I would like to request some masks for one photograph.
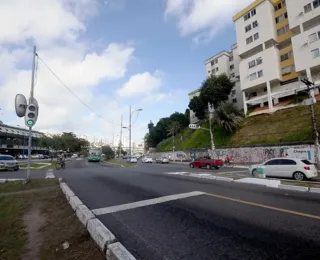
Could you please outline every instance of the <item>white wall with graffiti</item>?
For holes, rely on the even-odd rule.
[[[294,146],[274,146],[244,147],[217,149],[215,151],[217,158],[224,159],[226,155],[230,155],[235,163],[247,164],[252,163],[260,163],[272,158],[289,156],[287,157],[306,159],[314,163],[315,163],[315,152],[314,145],[298,145]],[[189,161],[195,158],[206,156],[210,154],[210,150],[206,149],[195,149],[191,150],[184,151],[166,152],[154,152],[149,154],[155,159],[159,157],[168,157],[172,159],[183,161]]]

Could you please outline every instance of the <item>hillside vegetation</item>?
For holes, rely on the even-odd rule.
[[[215,146],[237,146],[257,144],[276,144],[286,142],[295,142],[312,141],[313,139],[309,109],[305,105],[278,111],[272,114],[265,114],[246,118],[234,133],[229,133],[218,126],[214,126]],[[210,135],[208,131],[200,129],[198,130],[185,129],[175,135],[175,150],[183,150],[197,148],[210,148]],[[164,140],[157,146],[157,151],[171,151],[173,143],[172,137]],[[316,120],[320,123],[320,105],[319,103],[315,105]],[[208,123],[206,122],[201,126],[208,128]]]

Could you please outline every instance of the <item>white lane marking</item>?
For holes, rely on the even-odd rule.
[[[175,195],[171,195],[157,198],[140,201],[136,202],[119,205],[103,208],[95,209],[91,211],[96,215],[100,215],[113,213],[126,210],[153,205],[170,201],[196,196],[203,195],[206,193],[198,191],[193,191],[193,192],[177,194]]]
[[[55,175],[53,173],[53,169],[48,169],[46,173],[46,177],[44,178],[49,179],[55,178]]]

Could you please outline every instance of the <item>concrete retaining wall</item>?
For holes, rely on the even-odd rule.
[[[296,145],[294,146],[268,146],[246,147],[229,148],[219,149],[215,149],[217,158],[224,159],[226,155],[231,155],[235,163],[247,164],[254,163],[260,163],[272,158],[279,157],[284,157],[287,153],[289,157],[297,158],[306,159],[314,163],[315,161],[315,152],[314,145]],[[193,158],[196,158],[208,155],[210,154],[210,150],[206,149],[194,149],[192,150],[181,151],[171,152],[158,152],[150,153],[153,159],[164,156],[172,159],[179,160],[184,160],[189,161]]]

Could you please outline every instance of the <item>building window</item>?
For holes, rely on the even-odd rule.
[[[257,96],[257,92],[253,92],[249,95],[252,97],[256,97]]]
[[[256,9],[253,9],[251,12],[251,13],[252,18],[255,14],[256,16]],[[319,1],[320,1],[320,0],[319,0]]]
[[[277,31],[278,36],[282,35],[289,31],[289,25],[287,25],[283,27],[278,30]]]
[[[313,7],[314,9],[319,7],[320,5],[320,0],[316,0],[314,1],[313,2]]]
[[[215,59],[215,64],[218,64],[218,59]]]
[[[259,38],[259,33],[255,33],[254,36],[254,40],[260,39]]]
[[[291,58],[293,57],[293,52],[291,51],[287,53],[280,56],[281,60],[281,62]]]
[[[234,65],[230,65],[230,70],[233,70],[234,69]]]
[[[264,92],[267,92],[267,87],[264,87]]]
[[[318,47],[317,49],[315,49],[311,51],[312,55],[312,58],[316,58],[320,56],[320,52]]]
[[[214,64],[214,61],[211,61],[211,66],[214,66],[215,62]]]
[[[274,7],[275,11],[276,11],[282,8],[282,4],[280,3],[278,4]]]
[[[309,43],[313,43],[313,42],[317,41],[317,33],[312,33],[314,34],[309,35]]]
[[[232,90],[231,95],[235,95],[236,94],[236,90]]]
[[[294,71],[295,71],[295,65],[290,65],[292,66],[289,66],[282,68],[282,76],[289,74]]]
[[[253,42],[253,37],[251,36],[246,39],[246,43],[249,44]]]
[[[218,66],[216,69],[216,72],[220,71],[219,70]]]
[[[310,3],[304,6],[304,12],[307,13],[313,10],[312,9],[311,3]]]
[[[233,59],[233,56],[230,56],[229,59],[230,62],[233,61],[234,57]]]
[[[257,74],[256,73],[252,73],[251,75],[250,73],[250,81],[252,81],[256,79],[257,78]]]
[[[253,60],[249,62],[249,68],[251,68],[255,66],[255,60]]]
[[[258,26],[258,22],[256,21],[255,20],[252,24],[253,28],[259,27]]]
[[[235,98],[231,100],[234,102],[232,103],[237,103],[237,99]]]
[[[244,15],[244,21],[248,20],[249,18],[250,20],[250,12]]]
[[[247,25],[245,28],[245,32],[247,32],[251,30],[251,24]]]
[[[258,71],[257,75],[258,73],[258,78],[264,77],[263,76],[263,71],[262,70]]]
[[[232,78],[236,77],[235,76],[235,73],[231,73],[230,76]]]
[[[276,18],[275,19],[276,23],[282,22],[283,21],[288,18],[287,12],[285,12],[285,13]]]
[[[262,58],[260,57],[256,59],[256,64],[258,65],[262,64]]]

